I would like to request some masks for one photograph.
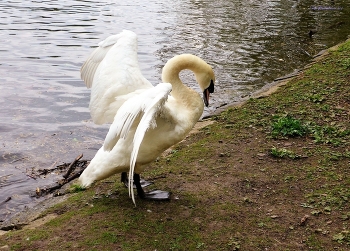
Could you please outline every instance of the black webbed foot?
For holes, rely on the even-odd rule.
[[[154,200],[170,200],[170,193],[166,191],[156,190],[151,191],[149,192],[145,192],[143,189],[140,181],[141,181],[139,174],[134,174],[134,183],[136,187],[138,195],[141,199]]]
[[[170,192],[159,190],[153,190],[149,192],[144,192],[141,198],[141,195],[140,198],[148,200],[170,200]]]

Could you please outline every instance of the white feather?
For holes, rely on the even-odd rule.
[[[81,69],[81,76],[88,88],[92,88],[90,104],[90,110],[93,121],[97,124],[110,123],[113,121],[116,112],[127,99],[140,93],[140,89],[148,89],[154,86],[144,78],[139,68],[137,53],[137,36],[133,32],[124,30],[124,31],[116,35],[111,36],[99,43],[99,47],[97,47],[83,65]]]
[[[142,117],[141,121],[144,121],[142,116],[145,111],[151,109],[149,107],[154,108],[155,104],[158,104],[156,112],[159,112],[163,106],[159,105],[164,103],[167,99],[172,87],[170,83],[161,83],[153,88],[145,90],[141,94],[136,95],[129,99],[122,105],[118,111],[110,128],[105,139],[104,146],[104,151],[111,151],[116,144],[119,138],[126,138],[128,133],[133,125],[136,118],[141,116]],[[137,128],[141,126],[147,126],[146,124],[142,124],[139,121]],[[153,129],[155,126],[155,117],[152,121]],[[154,117],[157,113],[153,113]]]
[[[133,177],[134,175],[134,170],[139,150],[141,144],[143,140],[144,136],[146,132],[149,128],[154,128],[157,126],[156,119],[162,111],[162,110],[170,92],[171,92],[172,88],[171,84],[167,83],[162,83],[157,85],[154,89],[157,89],[157,92],[155,92],[155,96],[152,100],[148,100],[148,102],[144,103],[143,110],[143,115],[137,127],[136,131],[134,135],[133,144],[133,149],[131,154],[130,163],[129,177]],[[132,200],[136,205],[135,201],[133,187],[132,178],[129,178],[129,195],[131,193]]]

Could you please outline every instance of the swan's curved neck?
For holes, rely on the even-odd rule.
[[[188,101],[191,97],[189,96],[195,95],[199,95],[195,91],[188,87],[184,85],[180,79],[179,74],[181,71],[187,69],[193,71],[196,76],[202,72],[204,67],[208,65],[200,58],[191,54],[183,54],[174,57],[167,62],[163,68],[162,75],[162,81],[165,83],[172,83],[172,90],[171,95],[175,98],[181,100],[184,102]]]
[[[183,70],[187,69],[192,71],[196,74],[202,69],[200,68],[203,64],[206,64],[203,60],[196,56],[189,54],[183,54],[174,57],[167,62],[163,68],[162,75],[162,81],[170,83],[175,87],[174,85],[181,84],[179,83],[180,81],[182,86],[183,85],[179,77],[179,73]]]
[[[197,78],[203,71],[207,70],[206,67],[210,67],[203,60],[196,56],[189,54],[183,54],[174,57],[167,62],[163,68],[162,75],[162,80],[163,82],[172,84],[172,89],[171,96],[175,98],[176,102],[184,108],[184,109],[193,114],[189,118],[193,123],[196,123],[202,114],[204,109],[203,101],[199,94],[194,90],[184,85],[180,79],[179,74],[181,71],[187,69],[193,71],[196,77]]]

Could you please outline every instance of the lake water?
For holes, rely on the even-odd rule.
[[[98,42],[110,35],[128,29],[137,33],[139,38],[139,59],[143,74],[154,84],[160,83],[160,70],[167,60],[176,54],[191,53],[201,57],[213,66],[217,76],[216,91],[211,99],[211,107],[204,112],[210,114],[224,104],[238,101],[278,77],[291,72],[309,62],[313,54],[346,39],[350,30],[350,10],[348,0],[338,1],[255,0],[243,1],[171,0],[157,1],[101,0],[97,1],[81,0],[1,0],[0,5],[0,91],[0,223],[19,211],[41,200],[29,195],[38,187],[43,187],[62,177],[54,172],[35,180],[32,174],[41,169],[54,167],[65,162],[70,162],[82,152],[85,159],[91,159],[101,144],[108,126],[96,126],[91,122],[88,109],[89,92],[80,78],[79,69]],[[197,88],[190,74],[183,74],[184,82]],[[308,34],[310,30],[317,31],[311,38]],[[12,198],[3,204],[7,198]]]

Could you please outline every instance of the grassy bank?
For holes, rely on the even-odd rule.
[[[69,200],[48,210],[44,215],[58,216],[38,228],[10,232],[0,237],[0,247],[12,250],[350,250],[350,244],[350,49],[350,41],[339,47],[268,97],[250,100],[241,107],[232,108],[213,118],[215,123],[204,128],[174,148],[169,155],[152,164],[142,177],[155,181],[154,188],[172,191],[172,200],[168,202],[153,202],[137,200],[137,207],[133,206],[126,189],[119,183],[119,176],[97,183],[87,190],[75,193]]]

